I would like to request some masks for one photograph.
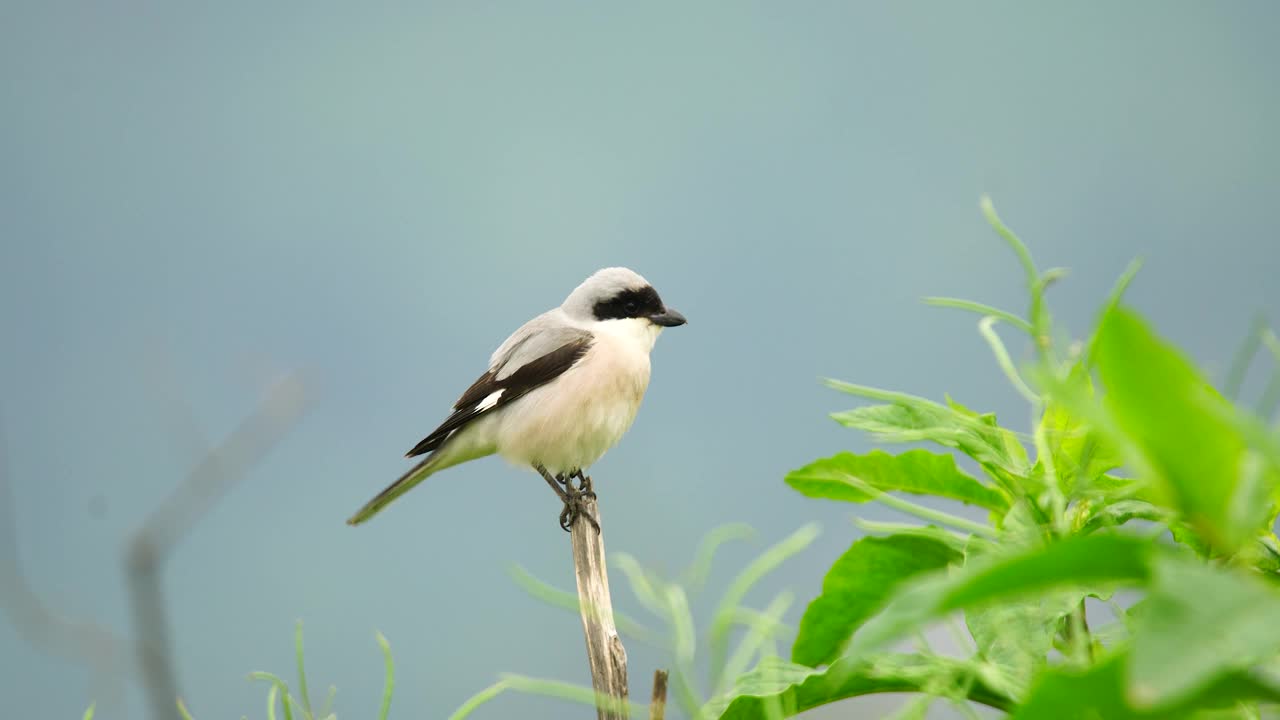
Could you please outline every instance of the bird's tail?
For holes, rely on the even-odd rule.
[[[441,454],[437,451],[414,466],[403,475],[367,503],[345,522],[349,525],[358,525],[368,520],[397,498],[417,485],[439,469]]]

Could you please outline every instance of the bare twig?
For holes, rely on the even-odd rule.
[[[116,714],[124,702],[124,684],[127,668],[126,642],[106,628],[93,622],[70,620],[48,606],[28,582],[21,563],[17,517],[10,485],[4,439],[0,432],[0,610],[7,611],[17,631],[34,647],[43,649],[53,654],[88,666],[92,673],[92,693],[100,710],[105,710],[106,715]]]
[[[136,641],[133,645],[101,625],[67,619],[45,603],[27,581],[21,565],[19,536],[2,436],[0,440],[0,609],[7,611],[19,632],[34,646],[90,667],[93,674],[93,695],[107,715],[116,714],[111,709],[124,707],[124,681],[131,668],[129,654],[136,654],[147,690],[153,718],[172,718],[179,695],[169,648],[167,613],[159,577],[163,563],[176,544],[243,475],[292,426],[301,412],[303,396],[300,380],[290,375],[270,389],[256,411],[219,447],[207,453],[178,488],[155,510],[130,541],[126,555],[127,578],[133,608]]]
[[[209,510],[283,435],[295,422],[302,411],[304,396],[301,381],[291,374],[268,391],[257,409],[219,446],[209,451],[184,480],[150,515],[135,534],[126,552],[126,570],[135,626],[136,649],[152,717],[156,719],[171,718],[179,692],[168,637],[168,615],[160,579],[164,562],[175,547]]]
[[[607,573],[602,533],[594,528],[587,518],[588,514],[600,520],[598,504],[594,498],[583,498],[584,513],[579,514],[571,529],[573,557],[582,618],[593,685],[597,696],[606,696],[625,701],[628,693],[626,654],[614,623]],[[627,720],[625,702],[610,708],[597,702],[598,720]]]
[[[667,691],[668,671],[660,669],[655,671],[653,688],[651,701],[649,709],[649,720],[664,720]]]

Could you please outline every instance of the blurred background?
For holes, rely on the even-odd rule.
[[[603,265],[630,265],[691,321],[663,335],[653,354],[653,383],[632,432],[593,469],[612,551],[626,551],[668,577],[684,569],[703,535],[722,522],[749,522],[757,539],[724,550],[693,610],[703,627],[727,581],[759,550],[815,519],[822,537],[751,593],[758,608],[785,587],[798,594],[787,620],[795,622],[830,564],[858,534],[850,518],[899,519],[889,509],[810,501],[783,486],[784,473],[817,457],[870,445],[825,417],[856,402],[819,386],[820,375],[960,401],[1025,429],[1028,411],[998,370],[969,315],[922,306],[921,295],[960,295],[1021,311],[1025,298],[1017,264],[977,211],[985,191],[1042,264],[1073,271],[1051,294],[1058,317],[1080,335],[1131,257],[1147,259],[1129,300],[1219,378],[1256,312],[1280,310],[1280,51],[1276,3],[1092,2],[1054,8],[1016,4],[715,3],[601,7],[590,3],[105,3],[7,0],[0,22],[0,410],[20,562],[31,589],[60,614],[128,636],[132,631],[121,557],[129,536],[200,457],[256,407],[264,388],[295,369],[304,380],[308,413],[172,549],[162,575],[181,690],[196,719],[260,716],[265,688],[245,680],[250,670],[290,671],[294,620],[304,619],[312,693],[336,683],[339,718],[373,718],[383,681],[375,629],[391,639],[399,676],[392,717],[440,718],[506,670],[589,685],[578,617],[531,600],[506,575],[513,562],[553,585],[573,589],[568,537],[555,524],[560,507],[536,475],[487,459],[433,478],[369,525],[350,529],[342,520],[407,466],[401,455],[436,425],[505,335]],[[0,700],[8,717],[77,718],[98,691],[90,668],[41,646],[7,619],[0,630]],[[504,695],[476,718],[587,716],[554,700]],[[632,688],[641,696],[664,654],[631,641]],[[134,673],[101,717],[143,717],[146,708]],[[613,579],[617,608],[646,617],[619,576]],[[876,713],[896,703],[882,698],[845,707]]]

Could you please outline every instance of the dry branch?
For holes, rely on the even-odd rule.
[[[128,651],[126,642],[107,628],[91,621],[79,621],[65,617],[45,602],[28,581],[21,562],[17,515],[10,480],[3,433],[0,433],[0,609],[7,612],[19,634],[33,646],[60,657],[87,665],[92,673],[92,693],[98,702],[99,709],[116,714],[124,705]]]
[[[134,621],[137,655],[151,715],[156,720],[174,717],[175,702],[180,695],[169,638],[169,612],[164,598],[161,576],[165,561],[176,546],[253,464],[262,458],[296,422],[303,409],[305,396],[300,378],[291,375],[270,388],[255,411],[219,446],[210,450],[188,475],[144,522],[132,539],[126,553],[126,571]]]
[[[593,684],[597,697],[608,696],[620,700],[609,708],[597,703],[598,720],[628,720],[625,702],[628,696],[627,665],[626,654],[615,625],[608,581],[602,530],[598,532],[584,516],[580,515],[571,528],[573,557],[580,608]],[[584,510],[602,523],[597,502],[594,498],[584,499]]]
[[[651,701],[649,708],[649,716],[650,720],[664,720],[667,695],[668,671],[660,669],[655,671],[654,678],[654,682]]]

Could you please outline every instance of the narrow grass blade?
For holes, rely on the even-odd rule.
[[[502,680],[480,691],[469,698],[450,716],[448,720],[464,720],[479,707],[492,700],[509,688],[508,682]]]
[[[1260,334],[1260,341],[1272,355],[1276,366],[1268,383],[1259,399],[1256,408],[1259,416],[1265,420],[1273,415],[1280,404],[1280,339],[1272,329],[1265,329]]]
[[[327,693],[325,702],[319,714],[321,718],[327,718],[331,716],[337,690],[336,686],[330,685]]]
[[[296,662],[298,676],[300,700],[302,705],[309,715],[311,714],[311,707],[306,679],[304,663],[303,628],[303,624],[300,619],[296,624],[295,636]]]
[[[386,720],[390,707],[395,684],[394,663],[389,644],[384,636],[378,631],[376,638],[384,656],[385,668],[385,674],[384,689],[378,719]]]
[[[634,595],[649,611],[660,617],[665,616],[665,603],[659,596],[646,572],[636,558],[626,553],[616,553],[613,557],[614,566],[620,569],[626,577]]]
[[[958,309],[982,315],[995,317],[1028,333],[1034,332],[1032,326],[1029,322],[1013,313],[983,303],[957,298],[932,296],[923,298],[924,303],[930,306]]]
[[[508,573],[514,582],[532,597],[547,604],[577,613],[580,612],[580,601],[577,595],[557,588],[539,579],[517,564],[511,564],[508,569]],[[663,644],[654,632],[629,616],[614,610],[613,616],[619,632],[660,648]]]
[[[1039,408],[1042,403],[1041,399],[1022,379],[1016,368],[1006,347],[994,329],[994,324],[998,318],[988,315],[979,322],[979,331],[990,347],[997,360],[999,366],[1015,389],[1034,407]]]
[[[278,676],[268,672],[258,671],[249,674],[249,678],[252,680],[262,681],[270,683],[281,695],[285,699],[283,704],[285,720],[293,720],[293,716],[291,704],[292,696],[285,681]],[[309,715],[300,714],[309,720]]]
[[[503,681],[508,688],[523,693],[555,698],[590,706],[600,707],[614,713],[627,713],[639,717],[648,711],[646,706],[609,696],[596,693],[594,689],[560,681],[536,678],[518,675],[502,675]]]
[[[673,670],[677,698],[691,718],[698,718],[700,704],[695,691],[692,678],[692,665],[696,647],[696,637],[693,620],[687,597],[682,587],[673,584],[666,587],[664,597],[666,612],[672,635],[672,649],[674,657]]]
[[[1015,253],[1026,275],[1029,286],[1034,287],[1040,283],[1040,276],[1027,246],[1017,236],[999,217],[989,196],[984,194],[980,201],[980,208],[992,228],[1002,237]]]
[[[735,609],[752,586],[787,559],[805,549],[820,533],[820,525],[811,522],[765,551],[740,572],[723,595],[713,617],[710,632],[710,647],[712,672],[711,687],[720,685],[720,674],[727,659],[728,633],[732,625]]]
[[[882,491],[859,478],[854,476],[847,476],[844,480],[859,491],[871,497],[872,500],[894,509],[914,516],[926,521],[946,525],[984,537],[993,538],[998,534],[995,529],[940,510],[936,510]]]
[[[751,526],[744,523],[734,523],[717,527],[707,534],[700,543],[693,562],[686,574],[688,586],[695,593],[702,588],[711,569],[715,555],[721,546],[733,540],[746,540],[754,536],[755,532]]]
[[[794,598],[791,592],[783,591],[761,612],[749,617],[748,630],[727,662],[723,674],[722,685],[731,683],[748,669],[752,660],[767,640],[776,636],[781,626],[781,617],[790,607]],[[714,690],[714,695],[721,695],[730,689],[723,686]]]
[[[1231,401],[1236,401],[1249,368],[1261,347],[1263,340],[1263,335],[1266,331],[1266,317],[1259,313],[1253,318],[1249,331],[1233,357],[1232,362],[1223,383],[1222,393]]]

